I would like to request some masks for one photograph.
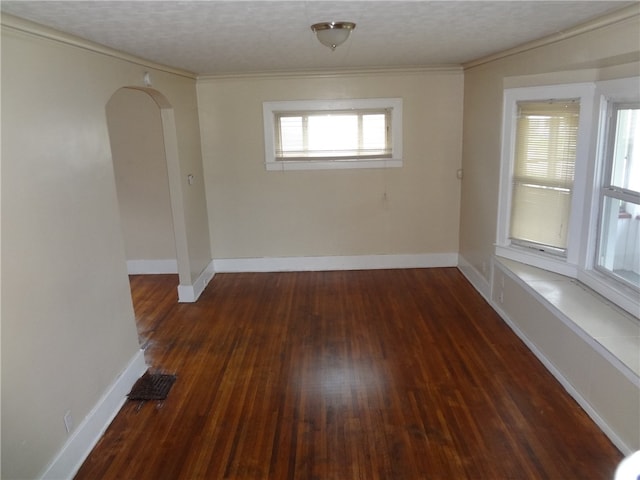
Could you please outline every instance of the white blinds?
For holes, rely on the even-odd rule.
[[[552,250],[564,251],[566,247],[569,215],[574,176],[580,102],[571,100],[549,102],[519,102],[516,138],[516,145],[513,176],[513,190],[511,212],[510,237],[514,242],[530,243],[543,248],[548,247]]]
[[[275,113],[276,130],[276,160],[347,159],[391,158],[391,111],[385,109],[381,110],[364,110]]]

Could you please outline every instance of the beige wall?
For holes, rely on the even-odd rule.
[[[193,79],[6,28],[2,28],[2,350],[2,478],[32,478],[40,474],[68,438],[62,417],[69,409],[78,425],[138,349],[125,265],[125,257],[105,112],[107,101],[122,86],[141,86],[144,71],[151,71],[154,88],[163,93],[175,109],[180,184],[189,274],[193,280],[214,258],[431,253],[461,252],[479,272],[492,254],[495,235],[499,165],[502,91],[505,78],[541,73],[544,81],[627,75],[638,67],[639,24],[638,18],[466,70],[464,80],[461,71],[437,71],[331,76],[256,77],[201,80],[195,90]],[[267,172],[264,167],[262,101],[401,96],[404,100],[404,167],[400,169],[285,172]],[[462,160],[465,175],[462,186],[455,176]],[[187,174],[195,175],[194,186],[186,185]],[[13,26],[17,22],[3,15],[3,22]]]
[[[105,110],[108,100],[121,86],[141,85],[145,70],[151,72],[155,88],[164,93],[175,108],[179,154],[186,183],[186,172],[193,172],[201,182],[184,191],[185,215],[187,219],[191,269],[200,271],[209,261],[209,242],[202,181],[195,80],[17,31],[13,26],[30,29],[30,24],[2,15],[2,186],[2,341],[2,478],[35,478],[41,473],[69,438],[63,423],[64,412],[70,411],[77,427],[139,350],[129,290]]]
[[[171,204],[160,109],[151,96],[140,90],[123,88],[117,91],[107,105],[107,117],[121,223],[127,260],[157,260],[176,259],[176,249],[171,210]]]
[[[380,74],[309,76],[228,78],[199,80],[198,92],[212,252],[215,259],[227,258],[387,254],[456,253],[458,244],[459,181],[455,171],[460,167],[463,76],[460,70],[381,73]],[[403,97],[404,164],[403,168],[318,171],[267,172],[265,168],[262,105],[265,101],[355,98],[373,98],[378,97]]]
[[[637,17],[567,39],[476,66],[465,70],[463,142],[463,168],[465,173],[462,185],[461,201],[460,254],[489,283],[490,265],[495,243],[499,184],[503,91],[504,87],[578,82],[637,75],[639,71],[640,45],[640,21]]]

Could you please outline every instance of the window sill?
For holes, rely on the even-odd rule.
[[[594,270],[585,270],[572,263],[568,262],[561,258],[546,254],[538,254],[530,249],[514,246],[505,246],[495,245],[495,255],[499,258],[509,259],[541,270],[565,276],[580,282],[603,297],[603,301],[611,302],[636,318],[640,315],[640,298],[636,292],[622,285]]]
[[[537,254],[534,250],[515,246],[505,246],[495,245],[495,252],[496,256],[509,259],[545,270],[574,278],[577,277],[578,270],[576,266],[567,262],[562,258],[553,256],[548,254]]]
[[[596,342],[638,377],[640,376],[640,322],[628,313],[623,311],[579,281],[572,278],[511,260],[500,258],[498,262],[519,278],[564,317],[569,320],[588,337]]]
[[[266,162],[266,171],[314,170],[329,170],[375,168],[398,168],[403,166],[403,159],[355,160],[342,160],[326,160],[320,161],[316,160],[306,161],[282,161]]]
[[[636,317],[640,316],[640,297],[637,292],[626,286],[622,286],[614,280],[594,270],[578,270],[577,279],[588,287],[594,290],[599,294]]]

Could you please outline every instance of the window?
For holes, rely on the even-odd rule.
[[[574,278],[589,286],[616,304],[637,316],[639,311],[640,283],[640,77],[593,83],[507,89],[504,94],[502,153],[496,255],[512,259]],[[596,101],[599,97],[600,101],[598,112]]]
[[[264,125],[265,129],[266,165],[268,170],[347,168],[378,168],[402,166],[402,99],[363,99],[356,100],[265,102],[263,106]]]
[[[360,110],[358,111],[332,111],[328,113],[323,111],[275,113],[276,143],[276,161],[316,159],[317,160],[330,158],[336,160],[358,158],[391,158],[390,127],[390,110]]]
[[[640,288],[640,111],[640,105],[610,104],[609,108],[608,123],[605,127],[606,139],[603,182],[600,201],[600,216],[596,268],[619,281],[636,288]]]
[[[513,243],[563,255],[566,251],[571,199],[574,177],[578,123],[580,106],[577,99],[559,101],[555,100],[541,102],[517,102],[516,134],[514,160],[511,216],[509,237]]]
[[[588,165],[595,86],[590,84],[517,88],[505,90],[503,117],[503,140],[496,254],[575,277],[581,249],[579,244],[582,234]]]

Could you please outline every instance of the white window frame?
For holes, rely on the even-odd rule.
[[[604,170],[607,166],[606,147],[608,140],[608,116],[610,112],[610,105],[616,103],[637,103],[640,99],[640,76],[599,82],[596,83],[597,113],[597,142],[593,149],[594,165],[590,185],[591,189],[589,202],[592,207],[588,213],[587,221],[583,231],[586,240],[577,279],[624,309],[638,317],[640,310],[640,303],[638,293],[635,289],[626,286],[606,274],[601,272],[595,267],[599,232],[601,209],[601,189],[603,182]]]
[[[402,98],[371,98],[363,99],[311,100],[263,102],[263,114],[266,170],[271,171],[340,169],[403,167],[402,146]],[[368,158],[346,158],[342,157],[336,158],[301,160],[283,160],[276,157],[276,136],[275,113],[300,112],[334,111],[343,112],[347,110],[365,110],[367,109],[389,109],[391,113],[391,146],[392,154],[391,158],[372,159]]]
[[[640,76],[631,78],[597,82],[505,89],[504,94],[500,184],[495,255],[507,258],[577,279],[615,304],[638,317],[640,310],[640,301],[637,291],[598,271],[595,267],[595,260],[599,231],[601,196],[600,191],[603,179],[603,170],[606,166],[607,117],[610,103],[630,103],[640,101]],[[517,103],[521,101],[580,98],[580,114],[574,183],[573,188],[566,258],[511,244],[508,237],[511,205],[512,181],[516,134]]]
[[[503,127],[499,203],[497,230],[496,255],[508,258],[569,276],[576,277],[581,248],[580,247],[583,213],[586,196],[586,181],[589,169],[589,157],[591,149],[591,132],[593,121],[593,110],[595,86],[593,83],[575,84],[505,89],[503,107]],[[511,203],[516,137],[518,102],[532,101],[559,100],[563,99],[578,99],[580,103],[580,112],[576,153],[576,160],[567,241],[566,256],[561,257],[548,252],[543,252],[512,243],[509,238],[509,229],[511,214]]]

